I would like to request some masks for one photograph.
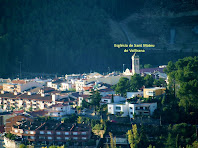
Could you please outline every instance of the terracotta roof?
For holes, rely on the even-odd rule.
[[[51,107],[61,107],[68,106],[68,104],[63,104],[59,103],[59,104],[52,105]]]
[[[103,89],[97,90],[100,92],[106,92],[113,91],[113,89],[109,88],[105,88],[107,89]]]
[[[21,95],[20,92],[18,95],[14,95],[14,93],[10,93],[6,92],[3,94],[0,93],[0,97],[5,98],[15,98]]]
[[[12,83],[17,84],[26,84],[26,81],[24,80],[13,80]]]
[[[140,69],[140,73],[149,72],[153,73],[154,71],[158,71],[162,73],[165,73],[163,72],[164,68],[160,68],[156,67],[158,68],[150,68]]]
[[[29,114],[34,117],[44,116],[49,112],[45,110],[36,110],[38,111],[26,112]]]
[[[16,97],[16,98],[25,99],[31,99],[45,101],[52,101],[52,96],[50,95],[43,97],[42,98],[41,94],[33,94],[31,95],[23,94],[21,95]]]

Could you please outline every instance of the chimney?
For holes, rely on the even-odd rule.
[[[16,91],[14,91],[14,95],[18,95],[18,92]]]
[[[45,97],[45,93],[41,93],[41,97]]]
[[[31,95],[31,92],[28,92],[27,95]]]

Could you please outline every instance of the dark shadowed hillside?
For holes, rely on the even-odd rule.
[[[123,53],[123,50],[113,48],[113,43],[129,43],[129,42],[120,22],[126,19],[133,14],[146,14],[153,6],[156,13],[162,6],[164,11],[177,13],[171,6],[179,7],[178,12],[188,11],[187,8],[193,8],[190,10],[194,10],[198,7],[195,0],[195,4],[188,1],[185,3],[178,1],[174,1],[171,5],[165,4],[168,2],[161,0],[159,8],[158,5],[159,1],[153,0],[150,6],[147,4],[147,0],[128,0],[124,1],[116,0],[103,1],[99,0],[88,0],[78,1],[72,0],[68,1],[62,0],[54,1],[56,0],[29,0],[15,0],[11,1],[7,0],[0,0],[0,77],[8,77],[19,73],[20,62],[22,72],[56,73],[60,74],[71,73],[80,73],[93,71],[104,72],[109,70],[122,70],[122,64],[125,63],[127,67],[130,67],[130,56],[133,54]],[[150,63],[154,65],[166,64],[170,60],[176,60],[181,57],[188,55],[191,55],[191,51],[187,54],[183,53],[183,49],[173,54],[170,53],[164,54],[169,46],[161,46],[159,51],[153,51],[140,54],[142,64]],[[159,42],[159,36],[152,34],[148,31],[142,31],[146,28],[138,28],[137,25],[141,27],[142,22],[141,18],[137,20],[130,19],[129,23],[129,33],[135,34],[136,37],[141,36],[140,40],[156,39],[154,40]],[[157,25],[166,24],[166,20],[161,21],[155,20],[156,21],[151,21],[147,28],[152,24]],[[165,40],[169,40],[168,33],[165,32]],[[183,35],[185,32],[177,32]],[[188,3],[188,7],[183,6]],[[193,38],[198,38],[195,34]],[[183,41],[178,39],[179,43]],[[160,41],[163,40],[160,36]],[[146,34],[141,35],[142,32]],[[185,44],[184,47],[189,46]],[[185,9],[179,10],[184,7]]]

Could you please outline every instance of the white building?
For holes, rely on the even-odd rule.
[[[138,97],[143,97],[143,91],[139,91],[141,92],[127,92],[127,98],[133,98],[137,96]]]
[[[133,118],[134,114],[137,115],[148,115],[146,116],[152,115],[155,109],[157,109],[157,103],[138,103],[136,104],[128,104],[129,114],[130,118]]]
[[[128,114],[128,104],[127,103],[123,104],[111,103],[113,104],[108,104],[108,113],[112,114],[116,114],[114,115],[122,113],[122,116],[127,116]]]
[[[52,117],[60,117],[73,113],[71,109],[71,106],[67,104],[56,104],[51,106],[51,110],[48,111],[48,115]]]
[[[83,87],[84,87],[87,81],[85,80],[78,80],[76,81],[75,82],[76,92],[82,92],[83,91]]]
[[[72,83],[64,82],[63,83],[62,81],[61,86],[59,89],[62,91],[65,91],[71,89],[72,87]]]
[[[108,94],[110,95],[107,95],[101,98],[101,100],[100,104],[107,104],[112,103],[112,94]],[[127,99],[118,95],[115,95],[114,93],[113,97],[114,103],[119,103],[127,101],[125,100]]]
[[[16,91],[18,92],[22,92],[26,90],[30,89],[34,87],[41,87],[44,85],[42,84],[37,82],[25,80],[14,80],[10,83],[4,83],[3,86],[3,90],[5,91],[12,92]]]
[[[131,119],[132,118],[134,117],[134,113],[136,115],[144,115],[149,116],[147,115],[152,115],[155,109],[157,109],[157,103],[130,103],[126,102],[125,104],[118,104],[116,103],[108,104],[108,113],[113,114],[120,114],[120,112],[123,113],[122,116],[126,116],[129,115]]]

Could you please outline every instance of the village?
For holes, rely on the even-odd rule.
[[[165,97],[166,89],[167,76],[162,70],[167,66],[160,66],[156,68],[150,68],[140,69],[139,60],[139,56],[135,54],[131,57],[132,63],[132,69],[127,69],[121,73],[117,74],[113,72],[105,76],[96,72],[87,74],[77,74],[65,75],[65,77],[59,77],[52,79],[37,78],[33,79],[0,79],[1,83],[0,103],[1,105],[1,133],[7,134],[11,134],[15,136],[14,141],[4,137],[5,146],[15,146],[21,142],[25,144],[34,145],[43,144],[44,146],[53,144],[57,145],[61,145],[65,144],[79,146],[88,145],[92,146],[103,145],[110,143],[109,134],[105,134],[104,126],[102,122],[107,121],[114,126],[124,123],[129,125],[134,124],[139,124],[144,123],[154,125],[160,125],[161,123],[160,119],[152,119],[152,116],[157,108],[157,103],[156,99]],[[152,80],[160,81],[164,82],[148,87],[142,87],[133,92],[119,93],[112,87],[118,84],[123,78],[127,79],[134,75],[138,75],[145,78],[147,74]],[[123,134],[115,134],[117,144],[121,146],[127,146],[128,142],[123,133],[130,129],[130,125],[127,128],[120,131]],[[106,140],[101,143],[101,138]]]

